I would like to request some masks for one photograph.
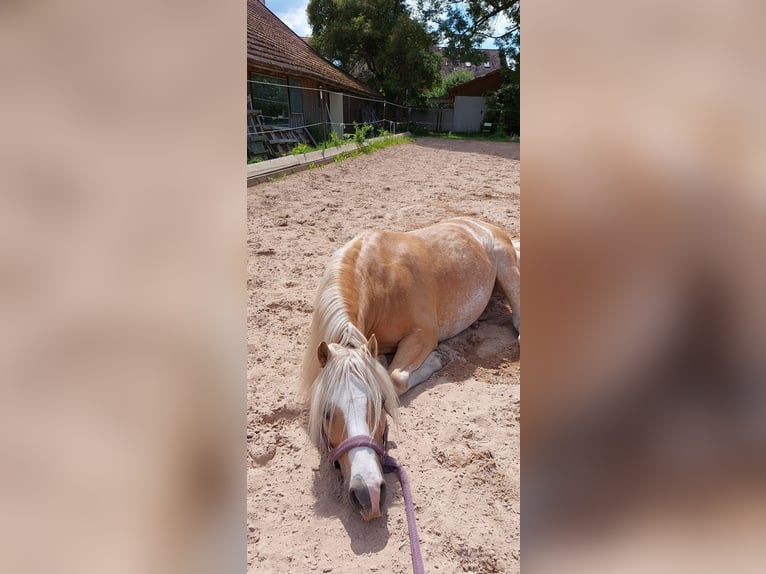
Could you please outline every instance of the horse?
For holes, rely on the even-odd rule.
[[[508,234],[498,226],[467,217],[458,217],[408,232],[365,230],[331,255],[317,291],[302,376],[309,403],[308,435],[317,448],[331,451],[333,461],[341,470],[348,499],[365,521],[380,517],[386,495],[380,459],[386,447],[387,413],[395,422],[398,397],[447,365],[447,356],[436,348],[439,342],[455,336],[476,322],[488,303],[495,287],[499,287],[511,306],[513,327],[520,333],[520,269],[517,252]],[[386,369],[384,354],[395,354]]]

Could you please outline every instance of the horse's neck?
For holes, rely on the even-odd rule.
[[[363,332],[355,323],[350,320],[346,320],[340,330],[337,343],[345,346],[358,348],[362,346],[367,342]]]

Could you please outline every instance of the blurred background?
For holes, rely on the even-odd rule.
[[[165,2],[3,2],[0,14],[0,332],[0,572],[244,572],[245,192],[243,146],[245,3]]]
[[[760,539],[766,525],[766,400],[764,348],[765,271],[763,248],[766,158],[763,106],[766,80],[759,63],[763,59],[762,2],[544,2],[524,3],[522,94],[522,223],[525,251],[525,316],[522,418],[522,572],[762,572],[766,557]]]

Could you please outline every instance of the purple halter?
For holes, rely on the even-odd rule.
[[[388,424],[386,424],[382,443],[370,437],[363,435],[352,436],[343,441],[333,449],[330,449],[329,441],[326,435],[322,430],[323,440],[330,459],[335,465],[341,456],[353,448],[364,447],[373,449],[380,457],[382,469],[384,473],[396,472],[401,485],[407,519],[413,569],[414,574],[425,574],[417,531],[414,509],[408,477],[405,470],[397,461],[387,454],[388,446]]]
[[[388,424],[386,424],[382,443],[370,437],[363,435],[358,435],[350,437],[343,441],[333,449],[330,449],[329,440],[323,431],[323,437],[331,462],[336,463],[341,456],[354,448],[364,447],[370,448],[376,452],[383,463],[383,459],[387,457],[388,443]]]

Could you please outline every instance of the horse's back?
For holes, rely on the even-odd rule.
[[[446,241],[474,241],[483,247],[489,255],[495,250],[498,241],[511,243],[511,238],[503,229],[493,224],[470,217],[457,217],[448,219],[427,227],[409,232],[410,234],[419,236],[434,244],[440,244]]]
[[[516,266],[516,253],[512,246],[510,237],[501,227],[469,217],[460,217],[446,220],[427,228],[412,232],[431,242],[439,244],[444,260],[435,270],[439,287],[439,340],[447,339],[461,332],[475,322],[486,307],[494,289],[499,267]]]
[[[363,330],[377,333],[378,339],[394,344],[402,334],[414,328],[433,329],[441,340],[454,336],[472,324],[486,307],[493,290],[496,278],[498,241],[511,241],[503,230],[493,225],[470,218],[453,218],[428,227],[408,232],[370,230],[363,232],[347,245],[348,295],[353,290],[358,296],[352,315],[364,325]]]

